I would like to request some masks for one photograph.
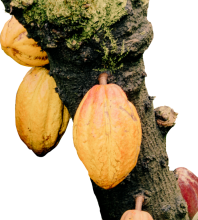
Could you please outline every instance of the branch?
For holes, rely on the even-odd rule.
[[[175,125],[175,123],[178,113],[174,112],[174,110],[167,106],[163,106],[159,107],[154,110],[155,112],[156,121],[160,130],[164,136],[165,135],[166,135],[171,128]]]

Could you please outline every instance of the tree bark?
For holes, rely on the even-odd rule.
[[[88,39],[81,42],[78,49],[70,47],[65,43],[65,39],[72,37],[77,31],[63,24],[56,24],[56,22],[46,21],[42,24],[38,24],[36,20],[28,23],[24,16],[25,11],[32,9],[34,3],[24,4],[24,7],[10,7],[10,0],[2,0],[5,6],[7,12],[12,14],[24,25],[28,32],[28,36],[32,38],[47,52],[50,63],[46,68],[50,69],[50,75],[53,76],[57,84],[56,91],[67,108],[72,118],[74,118],[75,113],[82,99],[88,90],[96,84],[98,84],[98,77],[102,70],[109,71],[108,83],[114,83],[120,86],[126,93],[128,98],[135,106],[141,119],[142,131],[142,140],[141,149],[137,164],[130,174],[118,185],[114,188],[107,190],[102,189],[92,181],[93,188],[99,204],[102,217],[103,220],[119,220],[124,212],[127,210],[135,208],[135,199],[138,195],[143,194],[145,198],[142,209],[149,212],[155,220],[188,220],[187,206],[182,196],[173,172],[169,171],[168,162],[168,157],[166,151],[166,137],[167,133],[173,125],[176,117],[174,112],[167,107],[155,111],[152,102],[154,98],[149,96],[145,85],[145,78],[146,76],[143,59],[143,54],[150,44],[153,37],[152,25],[147,20],[148,1],[144,0],[128,0],[125,8],[126,12],[119,20],[110,26],[110,31],[116,42],[117,47],[114,51],[111,39],[106,34],[107,32],[105,28],[101,27]],[[107,61],[104,61],[105,52],[103,48],[108,48],[109,51]],[[170,120],[172,123],[162,123]]]

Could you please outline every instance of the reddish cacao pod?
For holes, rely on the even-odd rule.
[[[178,182],[182,195],[186,202],[188,207],[188,213],[191,220],[197,220],[198,218],[198,181],[198,177],[193,174],[192,172],[187,169],[183,167],[179,167],[181,168],[178,168],[174,171],[177,176],[178,174]]]

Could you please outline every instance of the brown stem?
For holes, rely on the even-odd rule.
[[[105,73],[101,73],[98,78],[99,84],[102,85],[106,85],[107,83],[108,74],[104,72]]]
[[[137,197],[135,203],[135,209],[141,211],[142,209],[142,205],[144,201],[144,196],[142,195],[138,196]]]
[[[10,12],[9,12],[11,15],[12,11],[12,6],[10,6]]]

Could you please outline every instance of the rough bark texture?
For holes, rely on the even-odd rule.
[[[143,54],[150,44],[153,37],[152,25],[147,21],[147,15],[148,1],[132,0],[128,0],[126,8],[128,14],[111,26],[111,33],[117,41],[117,51],[109,55],[113,59],[118,57],[122,49],[123,38],[124,40],[124,57],[119,61],[117,60],[116,65],[118,66],[123,62],[123,67],[114,71],[108,79],[108,83],[116,83],[125,91],[129,100],[135,105],[141,119],[143,136],[138,162],[134,170],[128,175],[126,179],[113,189],[105,190],[99,187],[92,181],[93,188],[99,204],[102,217],[103,220],[119,220],[126,210],[135,208],[135,197],[142,193],[146,196],[142,209],[150,213],[155,220],[188,220],[187,207],[185,202],[182,197],[173,172],[169,171],[168,164],[168,157],[166,151],[166,135],[169,129],[162,130],[163,125],[157,124],[152,102],[154,98],[149,96],[145,85],[145,76],[146,76],[143,59]],[[102,60],[104,53],[98,52],[98,50],[102,51],[101,44],[103,41],[108,49],[112,47],[110,41],[106,38],[103,30],[96,33],[100,41],[94,37],[83,43],[78,50],[73,50],[67,47],[64,39],[73,34],[67,27],[46,22],[42,27],[33,22],[28,25],[23,16],[23,10],[29,10],[12,7],[12,14],[23,24],[28,31],[28,36],[35,39],[47,53],[50,61],[50,73],[54,78],[57,84],[56,90],[61,99],[68,109],[70,114],[73,118],[80,102],[85,94],[94,85],[99,83],[97,79],[101,71],[95,70],[104,68]],[[10,12],[10,0],[3,0],[7,12]],[[130,51],[127,53],[127,46]],[[112,69],[107,68],[107,71]]]

